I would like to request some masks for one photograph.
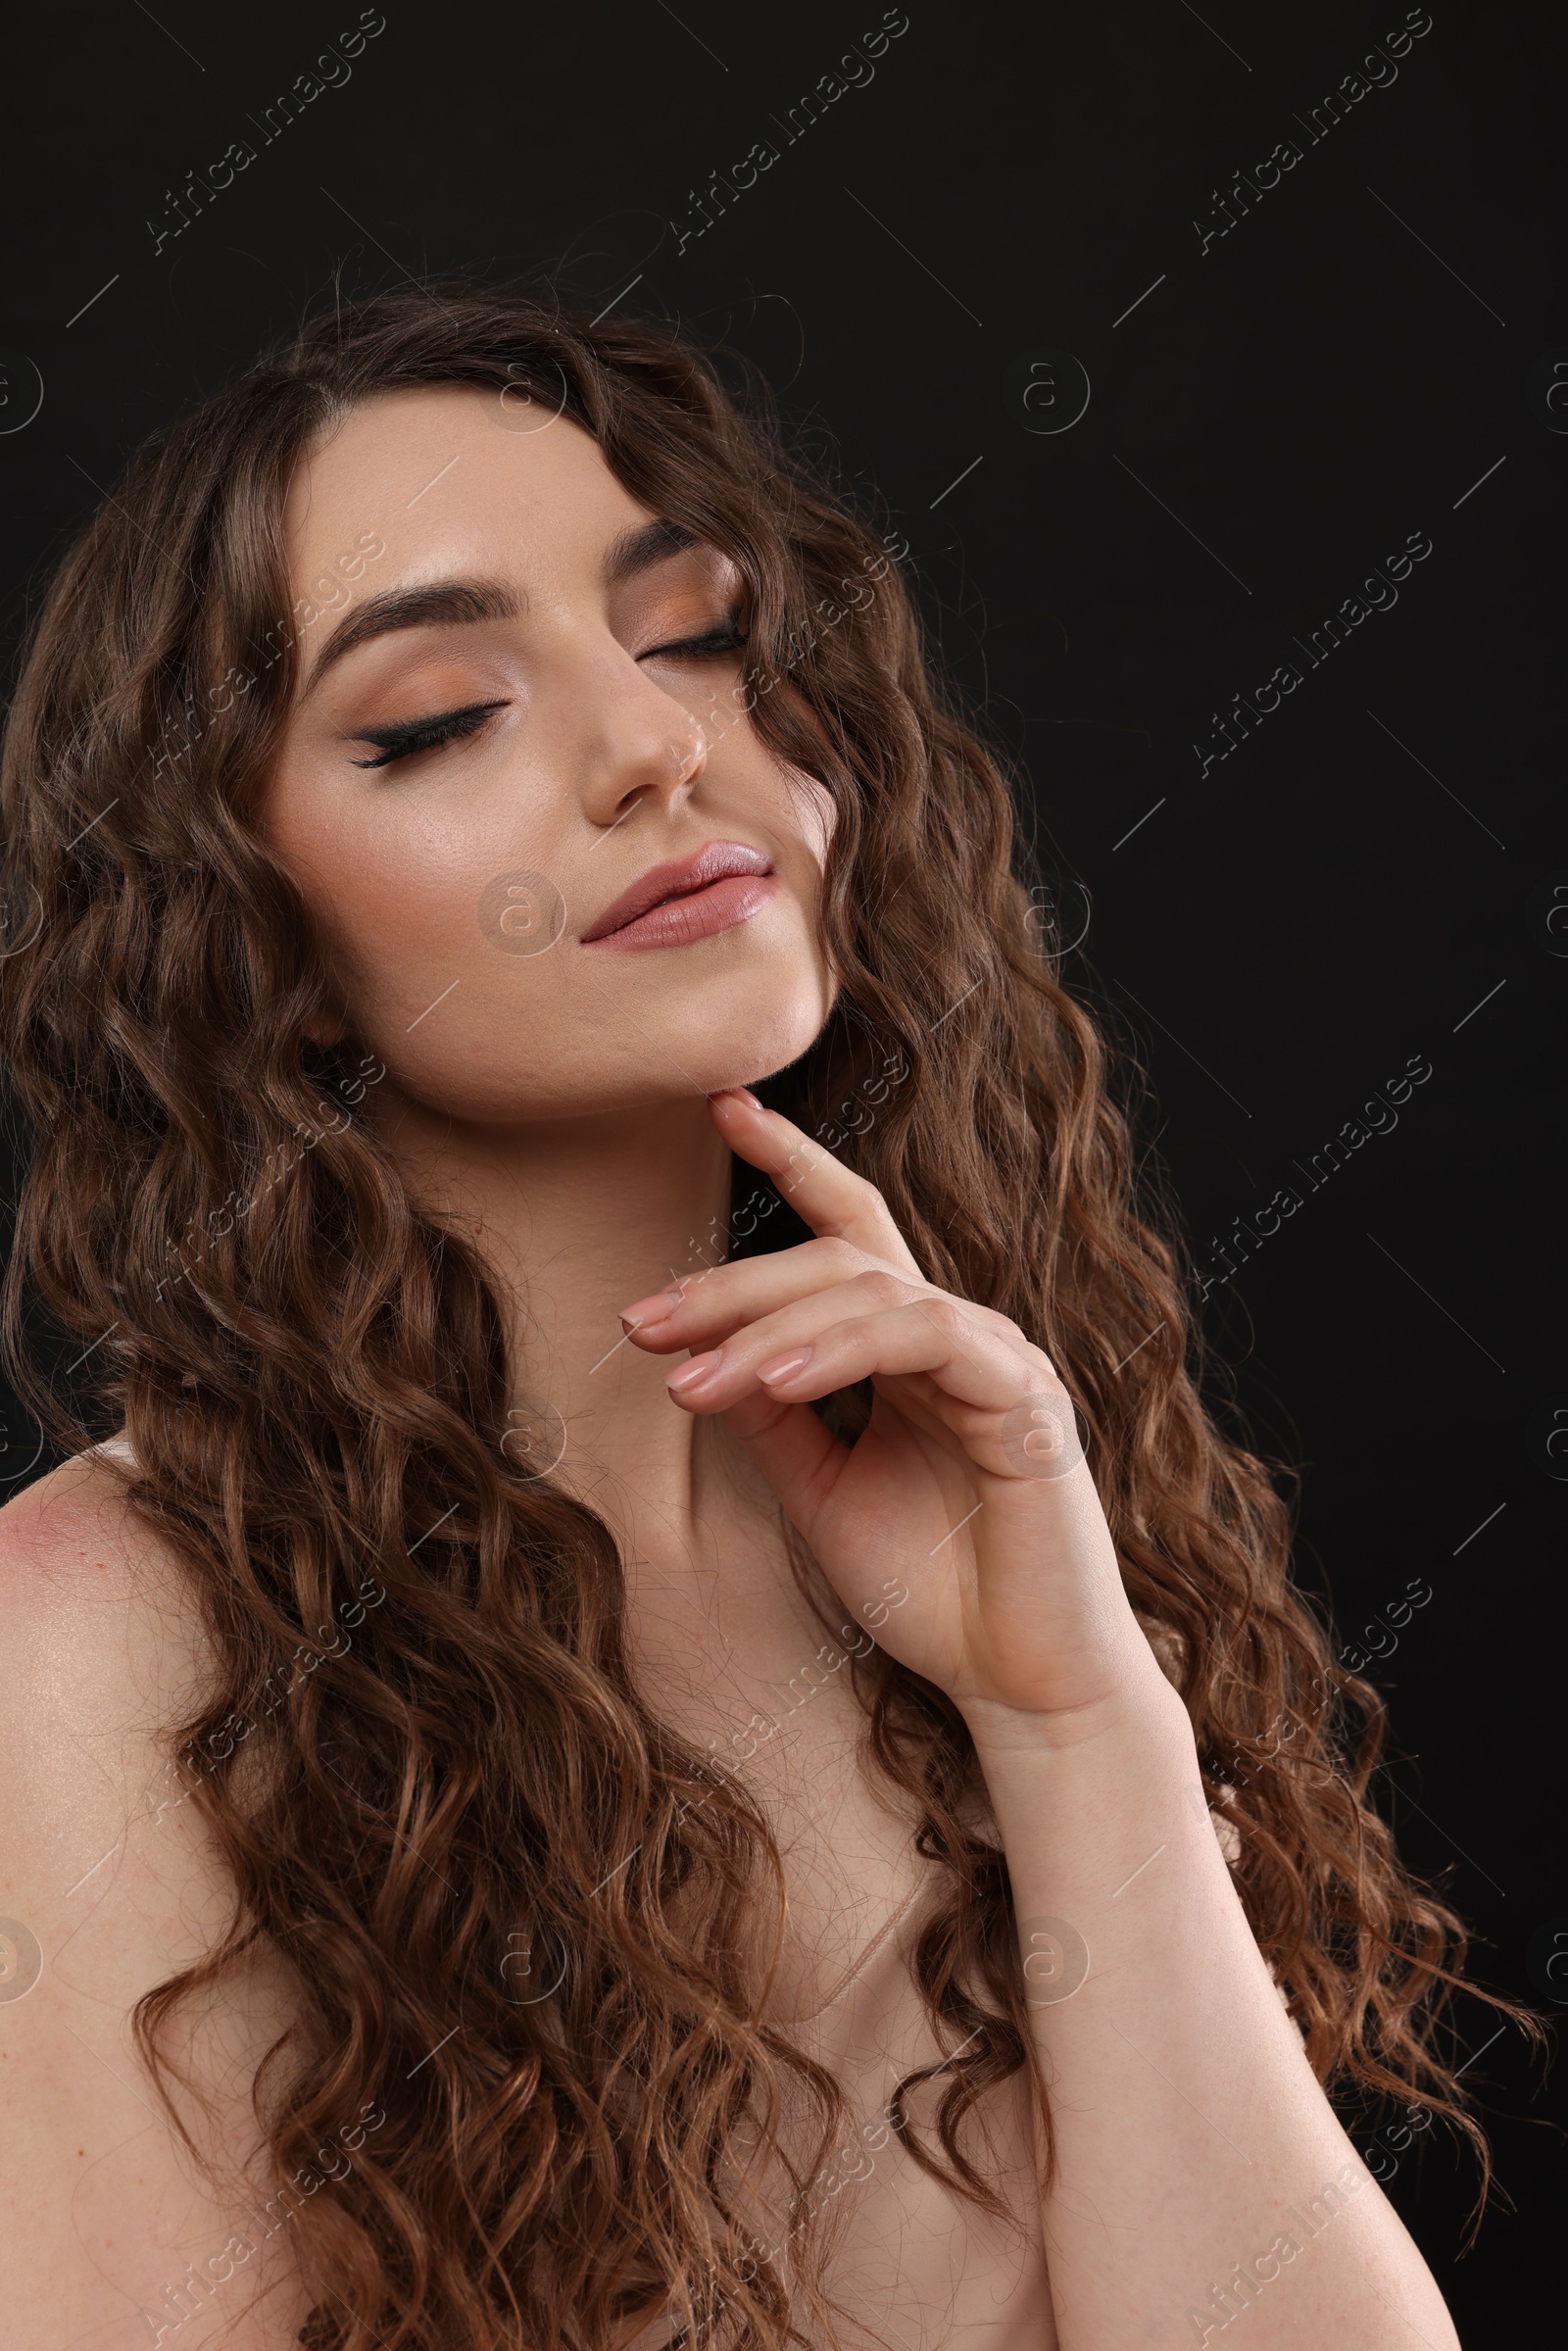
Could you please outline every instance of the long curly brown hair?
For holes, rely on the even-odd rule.
[[[781,424],[757,376],[653,323],[567,317],[547,294],[449,283],[336,305],[141,451],[62,564],[34,624],[6,736],[0,1041],[31,1151],[5,1298],[6,1355],[19,1390],[68,1452],[122,1424],[135,1454],[115,1472],[199,1593],[218,1667],[207,1704],[171,1733],[172,1754],[234,1877],[234,1922],[220,1945],[142,1999],[135,2030],[158,2081],[171,2011],[270,1946],[293,1971],[299,2022],[257,2078],[258,2130],[279,2181],[333,2171],[333,2191],[298,2198],[295,2238],[315,2306],[304,2337],[335,2351],[605,2351],[664,2305],[694,2333],[727,2309],[743,2343],[782,2351],[804,2311],[831,2328],[832,2297],[802,2254],[798,2285],[741,2225],[723,2160],[745,2125],[769,2138],[792,2083],[820,2121],[813,2163],[792,2170],[791,2244],[814,2246],[810,2189],[849,2111],[834,2078],[760,2019],[748,1953],[780,1932],[780,1855],[760,1804],[658,1718],[636,1682],[623,1635],[623,1564],[605,1521],[506,1445],[516,1396],[495,1280],[470,1237],[418,1204],[355,1103],[375,1076],[354,1038],[327,1052],[309,1041],[332,1006],[322,945],[256,819],[314,604],[292,621],[280,514],[295,461],[349,405],[401,388],[449,383],[586,428],[628,492],[732,557],[749,585],[751,722],[838,804],[821,921],[843,991],[822,1035],[763,1095],[878,1185],[931,1281],[1005,1313],[1049,1352],[1076,1400],[1130,1597],[1187,1706],[1247,1913],[1325,2084],[1441,2111],[1479,2140],[1434,2034],[1465,1958],[1459,1922],[1404,1872],[1367,1796],[1383,1713],[1290,1581],[1291,1513],[1277,1470],[1227,1439],[1200,1399],[1195,1278],[1177,1221],[1134,1166],[1132,1097],[1114,1098],[1100,1029],[1060,982],[1062,951],[1019,838],[1013,777],[936,673],[889,539]],[[923,2166],[983,2206],[1001,2205],[961,2141],[976,2099],[1032,2059],[1005,1864],[974,1823],[983,1786],[963,1721],[941,1692],[873,1646],[852,1664],[871,1759],[908,1805],[944,1894],[916,1953],[917,1984],[950,2060],[933,2135],[894,2101],[894,2125]],[[755,1249],[801,1237],[775,1196],[734,1222]],[[67,1379],[38,1334],[39,1310],[86,1355]],[[519,1954],[548,1955],[549,1996],[515,1997]],[[864,1424],[864,1388],[823,1406],[848,1435]]]

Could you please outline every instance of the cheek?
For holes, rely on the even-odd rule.
[[[567,909],[546,873],[556,860],[551,846],[520,818],[516,792],[455,808],[452,799],[407,795],[344,806],[288,786],[285,778],[268,811],[267,836],[299,886],[334,954],[334,963],[355,1009],[393,1038],[456,982],[466,997],[493,994],[501,964],[517,979],[516,956],[536,955],[561,933]]]
[[[286,815],[273,832],[274,843],[340,958],[369,981],[391,962],[423,959],[456,942],[461,906],[476,894],[449,858],[419,854],[419,844],[405,840],[402,825],[384,825],[369,831],[356,823],[319,819],[289,822]]]
[[[329,942],[345,1018],[356,1039],[381,1058],[399,1094],[441,1115],[491,1120],[561,1105],[599,1082],[621,1049],[646,1056],[647,1038],[572,969],[567,904],[549,874],[561,861],[552,844],[519,824],[514,795],[509,812],[473,808],[458,821],[450,804],[387,808],[368,833],[359,825],[278,826],[276,839]]]
[[[466,915],[471,922],[471,893],[451,874],[412,861],[384,857],[356,863],[343,858],[323,877],[318,899],[330,936],[339,947],[346,969],[369,995],[396,1007],[411,994],[417,994],[437,970],[467,959]]]
[[[461,1117],[495,1118],[535,1106],[554,1090],[551,1074],[562,1057],[576,1059],[578,1082],[595,1061],[580,1004],[572,999],[568,961],[571,941],[560,938],[561,898],[541,875],[519,884],[474,871],[389,866],[340,891],[329,915],[341,947],[340,975],[347,1014],[355,1034],[383,1060],[400,1092],[431,1109]]]
[[[813,955],[826,972],[825,950],[821,936],[822,880],[828,854],[839,823],[839,808],[824,784],[794,769],[783,780],[788,803],[787,821],[781,828],[791,837],[791,874],[803,908]],[[837,975],[832,978],[833,995],[837,993]]]
[[[794,795],[802,836],[819,870],[825,865],[827,853],[837,829],[839,818],[838,807],[826,786],[813,779],[802,776],[797,779]]]
[[[782,852],[780,862],[785,864],[804,899],[812,904],[838,821],[838,807],[825,785],[799,768],[770,763],[754,787],[759,809],[773,838],[768,846]]]

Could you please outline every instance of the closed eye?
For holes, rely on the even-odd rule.
[[[377,746],[379,756],[367,759],[356,759],[352,763],[361,768],[381,768],[416,753],[474,734],[492,712],[507,706],[502,702],[489,702],[461,708],[414,721],[361,730],[356,738]]]
[[[653,647],[637,658],[642,661],[654,658],[718,658],[740,652],[748,642],[748,633],[740,627],[741,608],[737,607],[722,623],[702,634]]]

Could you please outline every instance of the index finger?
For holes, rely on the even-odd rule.
[[[711,1113],[734,1153],[768,1176],[816,1236],[846,1240],[868,1254],[907,1272],[923,1284],[926,1280],[877,1187],[852,1171],[780,1113],[764,1107],[747,1088],[724,1089],[708,1097]]]

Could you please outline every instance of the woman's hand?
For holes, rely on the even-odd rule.
[[[717,1414],[758,1463],[842,1600],[896,1658],[946,1691],[976,1731],[993,1737],[1016,1717],[1075,1739],[1122,1707],[1170,1690],[1131,1610],[1068,1396],[1048,1357],[1001,1313],[963,1300],[926,1282],[878,1191],[741,1089],[710,1097],[712,1116],[735,1153],[769,1175],[818,1238],[772,1255],[717,1266],[623,1310],[634,1343],[652,1352],[692,1350],[667,1385],[685,1409]],[[869,1376],[875,1396],[868,1426],[852,1448],[836,1440],[808,1402]]]

